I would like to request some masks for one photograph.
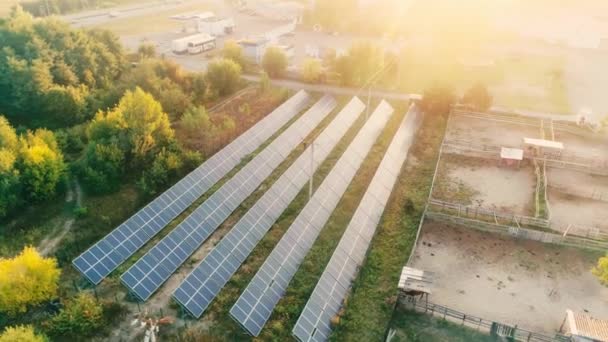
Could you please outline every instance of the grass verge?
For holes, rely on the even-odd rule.
[[[369,251],[368,256],[360,271],[358,278],[353,285],[352,292],[345,304],[345,311],[331,337],[332,341],[383,341],[387,326],[390,320],[396,298],[396,289],[401,269],[412,249],[419,224],[426,203],[446,125],[446,119],[442,117],[426,117],[418,133],[400,177],[394,189]]]

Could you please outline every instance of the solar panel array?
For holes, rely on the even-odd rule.
[[[363,263],[367,250],[398,176],[403,163],[406,158],[419,122],[420,115],[412,106],[393,139],[366,192],[342,237],[296,324],[292,332],[299,341],[326,341],[331,333],[331,320],[339,311],[351,283],[355,278],[357,270]]]
[[[73,264],[92,284],[98,284],[115,269],[144,245],[170,222],[187,208],[198,198],[208,190],[231,170],[240,163],[243,158],[254,151],[290,120],[303,110],[310,101],[310,97],[306,92],[300,91],[255,125],[155,199],[79,256],[73,260]]]
[[[360,131],[304,208],[281,239],[230,311],[231,316],[245,328],[252,336],[257,336],[270,316],[272,311],[279,300],[283,295],[290,281],[294,275],[347,188],[380,133],[393,112],[392,106],[383,101],[377,108],[372,116]]]
[[[212,301],[283,212],[293,200],[317,168],[329,154],[363,111],[365,106],[356,96],[340,112],[314,142],[314,154],[309,147],[239,221],[232,229],[185,279],[176,290],[173,296],[191,315],[199,318]],[[312,173],[310,164],[313,157]]]
[[[289,127],[278,137],[201,205],[189,216],[141,258],[125,273],[121,277],[122,283],[126,286],[138,297],[142,300],[147,300],[177,269],[184,262],[197,250],[200,246],[239,205],[243,201],[251,194],[337,105],[336,100],[329,96],[325,96]]]

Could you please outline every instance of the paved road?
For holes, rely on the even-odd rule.
[[[366,97],[368,93],[367,89],[364,89],[334,86],[322,84],[311,84],[290,80],[276,80],[270,80],[273,85],[290,89],[297,90],[303,89],[308,91],[319,92],[337,95],[344,95]],[[377,97],[389,100],[397,100],[408,101],[411,99],[420,99],[420,95],[392,92],[378,91],[374,90],[370,92],[372,97]],[[249,81],[256,82],[260,82],[260,77],[253,75],[243,75],[243,78]]]
[[[368,94],[366,89],[342,87],[320,84],[311,84],[290,80],[276,80],[270,80],[273,85],[295,90],[303,90],[326,93],[337,95],[359,96],[365,98]],[[552,119],[558,121],[576,121],[576,115],[568,115],[548,113],[544,113],[526,110],[513,109],[497,106],[493,106],[490,111],[497,112],[506,112],[528,117],[543,119]],[[421,99],[421,95],[417,94],[411,94],[373,90],[370,96],[390,100],[395,100],[408,101],[412,99]],[[255,75],[243,75],[244,79],[254,82],[259,82],[260,77]]]

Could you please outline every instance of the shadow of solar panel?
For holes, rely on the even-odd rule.
[[[276,304],[283,295],[290,281],[308,252],[359,168],[364,158],[369,152],[392,114],[393,108],[383,100],[343,154],[307,204],[294,221],[232,308],[230,312],[233,318],[247,330],[252,336],[257,336],[268,319]]]
[[[122,224],[79,256],[73,260],[73,266],[93,284],[97,284],[139,249],[176,217],[231,170],[240,163],[241,159],[254,151],[290,120],[298,114],[310,102],[310,96],[305,92],[301,91],[281,105],[270,114],[209,159]]]
[[[326,341],[331,333],[331,320],[339,311],[349,288],[356,275],[357,269],[363,262],[370,242],[382,215],[402,166],[405,161],[416,131],[421,120],[421,116],[414,107],[411,107],[395,135],[369,186],[332,256],[291,333],[300,341]]]
[[[314,105],[289,127],[233,177],[202,204],[189,216],[122,275],[121,280],[134,294],[142,300],[147,300],[171,275],[184,262],[197,250],[200,246],[239,205],[243,201],[260,185],[285,158],[287,154],[281,155],[280,151],[286,148],[291,151],[297,147],[308,135],[336,106],[336,102],[331,96],[325,96]]]
[[[198,318],[244,261],[258,243],[296,196],[310,178],[310,164],[313,150],[309,147],[240,220],[232,229],[186,278],[175,291],[174,298],[192,315]],[[357,98],[353,98],[338,114],[314,142],[313,173],[326,158],[364,109],[364,104]],[[212,297],[199,295],[203,293],[211,293]]]

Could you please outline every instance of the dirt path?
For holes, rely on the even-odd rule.
[[[38,251],[45,256],[53,253],[56,249],[58,245],[71,229],[75,220],[74,213],[72,212],[68,212],[64,214],[65,220],[60,230],[58,232],[57,230],[50,234],[42,240],[38,247]],[[81,187],[78,181],[75,179],[69,182],[70,187],[67,191],[65,201],[66,203],[75,202],[75,207],[81,207],[83,195]]]

